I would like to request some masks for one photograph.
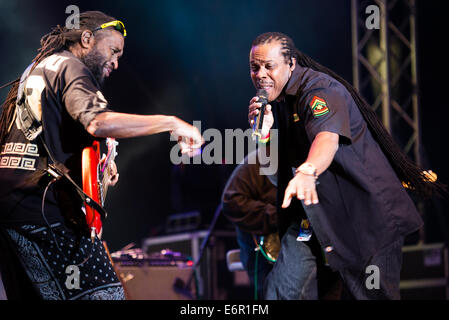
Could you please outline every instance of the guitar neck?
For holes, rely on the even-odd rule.
[[[117,154],[115,148],[116,144],[118,144],[116,141],[111,139],[109,143],[114,144],[110,146],[108,146],[108,153],[105,160],[103,165],[101,167],[100,171],[102,176],[101,183],[101,194],[102,204],[104,204],[109,185],[110,179],[112,175],[112,164],[115,159]]]

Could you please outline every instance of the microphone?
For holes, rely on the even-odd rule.
[[[268,94],[266,90],[264,89],[258,89],[255,95],[259,98],[257,102],[262,104],[259,110],[259,112],[254,118],[254,122],[252,130],[253,130],[252,135],[252,139],[258,143],[260,138],[261,138],[261,134],[263,122],[264,112],[265,114],[265,108],[268,103]]]

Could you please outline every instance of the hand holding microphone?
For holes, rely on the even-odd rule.
[[[256,94],[250,101],[248,118],[249,122],[253,129],[253,137],[259,139],[267,136],[274,122],[274,118],[271,109],[271,105],[268,104],[268,95],[265,89],[259,89]]]

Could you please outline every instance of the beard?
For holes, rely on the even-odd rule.
[[[103,68],[106,62],[104,62],[104,58],[96,48],[94,47],[91,51],[81,58],[82,62],[86,65],[93,74],[96,79],[101,87],[103,86],[105,78],[103,71]]]

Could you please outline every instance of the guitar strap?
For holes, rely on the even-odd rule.
[[[47,167],[45,171],[56,179],[64,178],[73,186],[80,197],[86,204],[91,207],[99,213],[103,219],[107,217],[107,213],[101,205],[86,194],[68,174],[69,170],[63,163],[56,161],[47,145],[43,136],[42,123],[36,116],[31,108],[28,104],[24,90],[26,81],[33,65],[32,63],[25,71],[21,77],[18,92],[16,103],[16,110],[17,120],[19,121],[21,130],[29,141],[32,141],[38,138],[48,156]]]

